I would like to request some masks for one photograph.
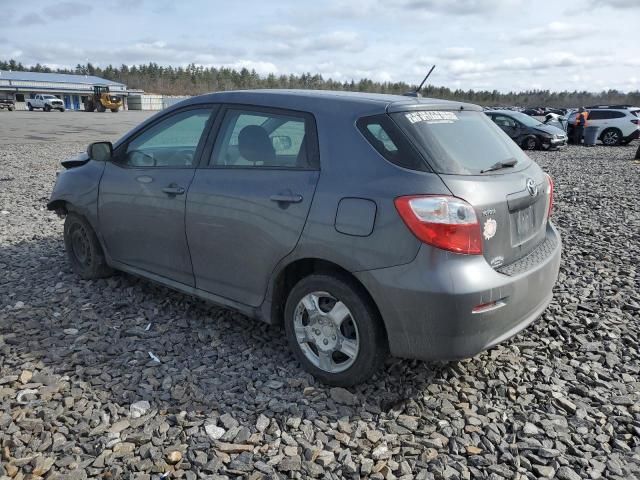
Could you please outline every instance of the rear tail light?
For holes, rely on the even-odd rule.
[[[439,196],[419,195],[398,197],[395,201],[395,206],[404,222],[415,236],[423,242],[439,248],[458,253],[476,255],[482,253],[482,241],[480,225],[478,221],[473,207],[463,200],[449,196]]]
[[[545,174],[547,178],[547,182],[548,184],[546,189],[546,193],[548,198],[548,208],[547,217],[550,218],[552,214],[553,205],[554,199],[554,184],[553,180],[551,176],[547,174]]]

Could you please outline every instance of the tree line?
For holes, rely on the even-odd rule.
[[[103,68],[89,63],[85,65],[78,64],[74,69],[60,68],[54,70],[42,64],[26,66],[12,59],[7,61],[0,61],[0,70],[94,75],[125,84],[131,89],[140,89],[146,92],[169,95],[197,95],[202,93],[235,89],[268,88],[323,89],[400,94],[413,90],[417,86],[403,82],[378,82],[365,78],[355,81],[336,81],[318,74],[304,73],[300,75],[259,75],[255,70],[206,67],[191,64],[185,67],[163,66],[153,62],[147,64],[128,66],[123,64],[119,67],[110,65]],[[465,101],[482,105],[501,106],[530,106],[571,107],[598,104],[623,104],[640,105],[640,90],[626,93],[616,90],[608,90],[599,92],[535,90],[503,93],[496,90],[466,90],[426,85],[421,92],[424,96],[452,100]]]

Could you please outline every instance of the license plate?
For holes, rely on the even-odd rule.
[[[518,234],[519,239],[524,239],[531,235],[534,230],[535,221],[534,216],[534,212],[532,206],[531,206],[516,212],[516,230]]]

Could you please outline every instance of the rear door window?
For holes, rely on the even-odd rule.
[[[490,173],[494,174],[508,173],[526,168],[532,162],[513,141],[491,120],[483,112],[469,111],[438,111],[417,111],[393,113],[392,117],[419,149],[436,172],[444,174],[475,175],[499,162],[508,162],[516,159],[516,166]]]

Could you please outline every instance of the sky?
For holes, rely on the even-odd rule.
[[[324,77],[344,81],[367,79],[419,83],[432,63],[437,66],[428,83],[451,88],[515,91],[533,89],[598,91],[611,88],[625,91],[640,90],[640,0],[317,0],[312,2],[305,0],[181,0],[0,0],[3,21],[0,28],[0,59],[14,59],[26,65],[45,64],[51,67],[73,67],[90,62],[98,66],[149,63],[178,66],[192,63],[207,66],[255,69],[260,74],[320,73]]]

